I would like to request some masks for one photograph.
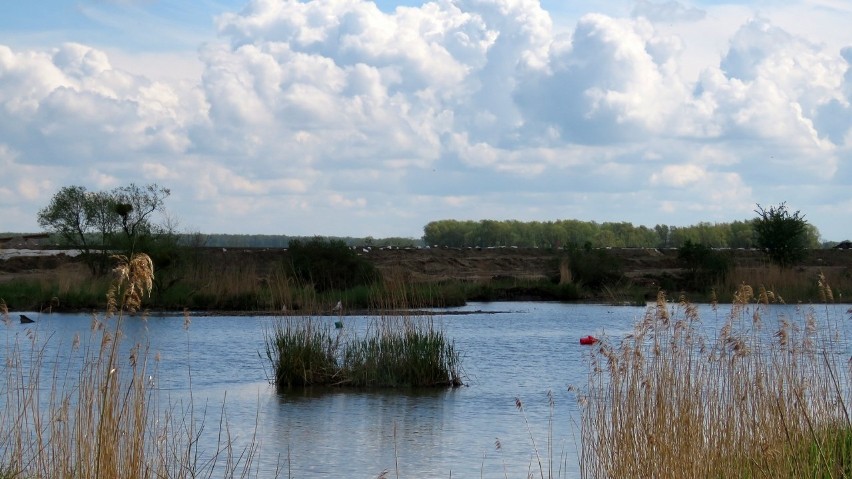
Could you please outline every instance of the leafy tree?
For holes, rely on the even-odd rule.
[[[170,190],[155,184],[151,184],[141,187],[134,184],[117,188],[111,193],[114,200],[114,210],[120,219],[121,228],[124,234],[124,248],[131,254],[136,252],[141,242],[149,241],[159,232],[157,226],[151,223],[150,218],[155,212],[164,212],[165,200],[170,194]]]
[[[733,248],[751,248],[754,243],[753,223],[750,221],[734,221],[729,226],[730,236],[728,247]]]
[[[69,186],[61,188],[52,198],[50,203],[38,212],[38,222],[40,226],[59,235],[65,245],[80,250],[94,273],[106,271],[108,254],[116,250],[121,250],[129,257],[142,250],[141,246],[149,247],[158,237],[162,229],[151,223],[151,214],[164,211],[164,201],[170,191],[155,184],[140,187],[131,185],[104,192],[91,192],[80,186]]]
[[[792,213],[787,209],[785,201],[778,205],[765,209],[758,204],[755,211],[758,215],[753,224],[756,245],[767,253],[771,261],[782,267],[789,267],[801,261],[806,256],[810,238],[815,232],[798,210]]]
[[[41,227],[50,230],[59,235],[63,242],[80,249],[87,255],[90,251],[90,245],[89,236],[96,222],[92,216],[91,198],[85,187],[77,186],[62,187],[53,197],[49,205],[39,211],[38,216],[38,222]]]

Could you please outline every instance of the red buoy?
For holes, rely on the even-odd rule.
[[[580,345],[593,345],[599,341],[598,339],[590,335],[579,339],[581,340],[580,341]]]

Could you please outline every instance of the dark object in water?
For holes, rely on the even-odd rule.
[[[593,345],[595,344],[600,340],[590,335],[589,336],[581,338],[580,339],[580,344],[583,345]]]
[[[20,317],[20,322],[23,324],[34,323],[35,321],[25,315],[21,314]]]
[[[335,328],[339,329],[343,327],[343,322],[341,321],[337,321],[333,324],[335,324]]]

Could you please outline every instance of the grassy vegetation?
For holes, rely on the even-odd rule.
[[[852,476],[852,424],[850,406],[852,383],[842,316],[838,317],[835,309],[798,308],[795,317],[774,314],[772,303],[781,300],[774,292],[740,284],[729,313],[720,312],[714,302],[714,327],[705,328],[695,306],[684,300],[672,305],[662,293],[632,334],[616,345],[605,342],[593,353],[588,387],[579,397],[581,412],[581,472],[583,478],[670,478],[691,477],[714,478],[791,477],[835,478]],[[822,298],[829,303],[835,295],[823,276],[817,287]]]
[[[275,384],[278,389],[311,386],[378,387],[411,387],[460,386],[461,382],[459,353],[454,344],[434,322],[430,316],[401,313],[386,313],[411,309],[410,304],[421,304],[423,290],[413,289],[399,280],[387,281],[381,286],[375,285],[362,293],[376,315],[372,316],[370,324],[363,333],[356,333],[345,327],[342,318],[337,319],[334,329],[328,319],[312,315],[281,318],[266,336],[266,354],[273,367]]]
[[[421,317],[374,317],[368,331],[359,335],[344,328],[332,328],[330,323],[319,318],[300,316],[281,318],[267,336],[267,355],[273,366],[275,386],[280,390],[310,386],[357,387],[445,387],[461,385],[459,354],[451,340],[428,319]]]
[[[411,271],[383,269],[381,274],[366,265],[367,260],[345,246],[334,244],[326,251],[311,242],[311,247],[302,249],[294,261],[284,252],[227,252],[187,249],[159,265],[151,296],[145,305],[152,310],[240,311],[313,313],[327,311],[340,300],[350,310],[376,311],[381,298],[398,293],[399,285],[406,291],[406,307],[423,308],[458,306],[470,301],[540,300],[545,301],[592,301],[619,304],[642,304],[653,299],[658,289],[683,293],[695,302],[709,302],[714,293],[719,301],[730,302],[739,284],[762,284],[787,300],[809,302],[817,300],[818,291],[813,282],[814,269],[781,268],[751,256],[735,257],[735,251],[720,252],[697,245],[681,248],[678,264],[671,264],[654,276],[636,279],[614,252],[601,249],[576,249],[554,254],[550,277],[533,279],[501,275],[474,280],[413,281]],[[0,297],[14,310],[94,311],[104,309],[110,279],[94,276],[82,267],[56,267],[47,278],[0,282]],[[840,297],[852,292],[852,277],[847,266],[826,267],[824,273]],[[811,264],[820,264],[817,257]]]
[[[110,287],[105,314],[94,316],[88,338],[76,337],[67,357],[47,357],[45,341],[35,330],[27,329],[25,336],[9,335],[4,353],[5,364],[0,403],[0,477],[45,478],[91,478],[114,477],[152,478],[247,477],[253,475],[252,462],[258,446],[253,441],[242,450],[235,450],[225,424],[221,425],[218,448],[211,456],[200,451],[199,440],[204,424],[196,415],[192,403],[176,404],[162,400],[154,387],[158,359],[149,357],[147,344],[137,343],[128,349],[123,347],[122,323],[127,313],[137,310],[152,287],[153,265],[146,255],[138,255],[131,259],[121,258],[116,269],[117,278]],[[0,302],[3,321],[9,326],[11,322],[6,304]]]

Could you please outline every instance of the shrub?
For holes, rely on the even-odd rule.
[[[321,238],[315,238],[307,241],[295,240],[290,242],[288,249],[291,273],[301,282],[313,284],[318,293],[333,289],[347,289],[357,286],[371,284],[379,278],[378,272],[370,262],[359,256],[341,240],[325,240]]]
[[[755,211],[759,216],[754,220],[753,227],[756,237],[756,243],[758,247],[766,252],[772,261],[782,267],[790,267],[805,258],[810,243],[818,243],[813,230],[800,212],[796,211],[792,213],[788,211],[785,202],[777,206],[773,206],[766,209],[758,205]]]
[[[569,256],[569,264],[571,276],[574,282],[578,282],[593,291],[600,291],[603,287],[616,284],[624,275],[623,268],[618,258],[610,254],[604,249],[597,249],[586,248],[570,251]]]
[[[678,250],[678,259],[684,266],[688,273],[686,288],[693,290],[699,290],[706,285],[725,281],[729,272],[731,261],[729,256],[721,252],[716,251],[702,244],[687,240]]]

